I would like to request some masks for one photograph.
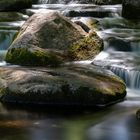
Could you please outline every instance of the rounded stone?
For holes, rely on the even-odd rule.
[[[90,65],[86,65],[74,64],[72,65],[68,65],[58,68],[53,69],[43,68],[15,67],[17,66],[9,67],[0,67],[0,73],[1,77],[0,78],[0,99],[2,102],[9,103],[35,104],[53,105],[76,106],[98,106],[102,107],[110,105],[120,101],[124,99],[126,94],[126,87],[124,83],[120,78],[116,76],[111,72],[107,70],[97,67]]]

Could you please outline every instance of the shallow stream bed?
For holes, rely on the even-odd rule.
[[[127,89],[128,93],[125,101],[109,107],[102,109],[97,110],[93,109],[76,110],[64,109],[53,109],[47,108],[43,109],[39,109],[28,107],[20,107],[6,106],[0,103],[0,140],[140,140],[140,121],[136,119],[136,112],[140,105],[140,94],[139,90],[140,86],[140,77],[138,80],[140,68],[139,58],[137,54],[140,50],[140,21],[129,21],[120,17],[121,5],[104,6],[98,7],[94,5],[90,6],[85,4],[85,8],[83,5],[82,7],[84,15],[82,18],[78,16],[78,19],[82,19],[86,23],[90,18],[90,22],[94,17],[90,17],[86,14],[92,14],[96,11],[90,9],[96,7],[102,13],[107,11],[107,16],[101,18],[96,17],[93,21],[98,21],[100,27],[97,33],[104,39],[105,45],[104,55],[100,55],[94,60],[89,60],[88,63],[93,63],[99,66],[103,66],[111,70],[122,78],[123,78],[127,85],[131,89]],[[11,43],[15,35],[20,27],[24,22],[15,21],[13,22],[0,22],[0,45],[1,53],[0,62],[1,60],[0,66],[7,65],[3,60],[3,56],[5,52]],[[68,13],[71,10],[75,9],[77,14],[78,14],[81,5],[66,6],[69,7],[69,11],[67,12],[65,6],[66,5],[50,5],[42,4],[40,5],[34,5],[32,9],[27,9],[26,12],[31,14],[37,11],[42,10],[48,10],[52,9],[61,11],[62,13]],[[137,71],[137,75],[133,74]],[[86,9],[90,8],[89,11]],[[128,70],[129,72],[127,76]]]

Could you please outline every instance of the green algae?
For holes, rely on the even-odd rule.
[[[48,65],[52,66],[56,66],[60,64],[60,60],[59,59],[56,55],[51,52],[44,51],[40,50],[32,50],[25,48],[11,48],[8,52],[5,58],[6,61],[10,63],[14,63],[19,65],[34,66],[44,66]]]
[[[85,37],[86,38],[81,39],[78,41],[72,44],[73,45],[69,48],[68,53],[69,57],[74,60],[81,60],[90,59],[94,57],[102,50],[103,50],[103,41],[99,38],[95,32],[93,33],[92,33]]]

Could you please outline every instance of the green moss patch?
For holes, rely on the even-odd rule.
[[[73,60],[81,60],[90,59],[96,56],[103,48],[103,41],[98,37],[96,33],[91,33],[91,34],[84,38],[74,43],[70,48],[68,52],[69,57]]]
[[[56,66],[60,64],[59,56],[58,58],[55,54],[54,54],[51,52],[44,51],[40,49],[41,50],[32,50],[25,48],[13,48],[9,50],[6,56],[5,60],[10,63],[14,63],[20,65],[25,65],[29,66],[27,65],[38,66],[47,66],[45,65]]]

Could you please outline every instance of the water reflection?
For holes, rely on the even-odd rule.
[[[140,96],[138,91],[136,92],[133,90],[128,90],[127,100],[118,104],[105,109],[98,110],[88,109],[81,110],[59,109],[37,109],[32,107],[28,108],[26,107],[22,108],[12,107],[0,105],[0,136],[1,140],[18,140],[19,138],[22,140],[132,140],[136,140],[140,139],[140,122],[135,119],[135,113],[139,106],[140,102],[139,98]],[[138,99],[135,98],[138,97]]]
[[[108,117],[105,121],[101,122],[98,124],[89,128],[88,133],[89,140],[136,140],[140,139],[140,122],[136,120],[135,115],[135,113],[140,104],[140,100],[134,100],[137,99],[135,98],[140,96],[137,91],[132,90],[128,89],[128,96],[126,101],[117,105],[114,107],[114,111],[107,116]]]
[[[93,125],[97,123],[101,120],[106,116],[108,111],[104,110],[95,112],[91,110],[91,111],[86,110],[84,111],[77,111],[79,110],[74,111],[62,110],[60,111],[56,109],[52,110],[38,110],[23,108],[25,109],[18,108],[12,109],[8,107],[8,108],[1,105],[0,108],[0,136],[2,140],[10,140],[15,138],[16,139],[21,137],[22,140],[74,140],[85,140],[86,138],[86,129],[91,125]]]
[[[140,107],[140,97],[139,92],[128,90],[127,100],[123,102],[108,108],[99,111],[91,109],[92,110],[85,110],[77,111],[66,109],[67,110],[57,109],[51,110],[31,107],[29,108],[15,108],[12,106],[4,106],[0,103],[0,140],[63,140],[140,140],[140,122],[136,120],[135,115],[136,110]],[[134,49],[139,48],[139,28],[140,24],[135,22],[131,22],[119,17],[120,18],[103,18],[99,20],[102,27],[102,29],[107,29],[99,32],[102,36],[102,37],[108,41],[111,40],[110,43],[112,46],[122,44],[121,42],[125,40],[127,41],[131,41],[130,47],[133,47]],[[1,49],[5,49],[9,46],[14,35],[16,30],[18,30],[24,22],[11,22],[7,23],[3,22],[0,23],[0,28],[1,30],[0,35]],[[60,5],[42,5],[34,5],[32,10],[30,11],[35,12],[39,9],[44,9],[65,10],[65,5]],[[101,10],[105,11],[108,10],[114,14],[120,15],[120,6],[106,6],[101,6]],[[67,5],[67,8],[77,10],[82,8],[81,5]],[[128,54],[124,56],[124,52],[122,54],[125,59],[129,57],[129,64],[130,62],[131,55]],[[114,41],[116,36],[123,40],[119,40],[117,39],[118,44]],[[125,30],[120,28],[129,28],[133,26],[134,29]],[[83,9],[89,8],[89,5],[84,5]],[[121,52],[115,55],[117,56],[121,57]],[[98,59],[102,58],[103,60],[103,55],[99,55]],[[92,8],[99,8],[94,5],[90,6]],[[104,53],[104,59],[109,55]],[[86,61],[87,64],[92,61]],[[13,32],[9,31],[13,29]],[[129,38],[133,36],[135,38]],[[112,36],[115,38],[110,38]],[[125,44],[128,42],[123,42]]]

